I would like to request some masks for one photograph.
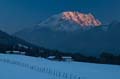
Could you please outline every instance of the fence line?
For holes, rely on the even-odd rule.
[[[1,59],[0,57],[0,62],[2,62],[16,65],[21,67],[28,68],[35,71],[49,74],[59,78],[70,79],[81,79],[80,76],[68,73],[64,72],[57,71],[57,70],[46,67],[42,67],[41,65],[41,67],[36,65],[31,65],[27,63],[24,63],[19,61],[15,61],[8,59]]]

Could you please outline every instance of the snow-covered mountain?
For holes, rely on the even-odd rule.
[[[97,19],[95,19],[95,18],[91,13],[87,14],[85,14],[77,12],[73,12],[67,11],[69,12],[64,12],[54,15],[50,17],[44,21],[43,21],[39,24],[36,26],[39,28],[44,27],[45,29],[45,27],[49,28],[53,30],[57,30],[68,31],[72,31],[82,29],[80,30],[86,29],[90,29],[92,27],[100,26],[101,24],[101,22]]]
[[[79,52],[86,55],[98,55],[103,52],[108,52],[116,54],[120,54],[120,33],[119,28],[120,30],[120,22],[112,22],[111,24],[107,25],[102,25],[102,23],[91,14],[85,14],[77,12],[65,12],[52,16],[33,27],[31,28],[25,29],[19,32],[15,33],[15,36],[17,36],[28,41],[40,46],[42,46],[48,48],[55,49],[68,52]]]

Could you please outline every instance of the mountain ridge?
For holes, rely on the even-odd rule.
[[[120,34],[119,29],[120,22],[114,23],[108,25],[104,25],[102,24],[98,26],[90,27],[88,26],[86,30],[86,28],[81,30],[80,26],[78,24],[76,27],[76,23],[71,23],[69,25],[69,21],[65,22],[64,21],[65,25],[62,21],[62,27],[68,27],[64,29],[59,26],[59,24],[57,21],[58,24],[54,26],[54,25],[52,26],[48,23],[49,24],[45,23],[46,24],[48,25],[46,26],[40,24],[45,24],[43,23],[41,23],[36,26],[33,26],[33,27],[26,30],[24,30],[15,34],[14,35],[26,40],[27,41],[34,43],[34,44],[42,46],[47,48],[61,50],[59,51],[72,52],[79,52],[86,55],[97,55],[103,52],[111,52],[115,54],[119,54],[120,50],[120,46],[119,41],[120,39],[119,32]],[[53,18],[52,22],[55,23],[56,19]],[[61,28],[56,28],[54,27],[59,27]],[[42,21],[45,22],[47,21]]]
[[[54,30],[70,31],[72,30],[73,31],[80,29],[82,30],[89,29],[93,27],[96,27],[102,25],[102,23],[91,14],[89,13],[90,14],[79,13],[81,12],[76,12],[66,11],[68,12],[63,12],[58,14],[52,15],[54,16],[49,17],[45,20],[44,20],[37,25],[35,25],[39,28],[42,28],[40,27],[45,28],[46,27],[51,29]]]

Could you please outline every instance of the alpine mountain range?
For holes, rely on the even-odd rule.
[[[114,21],[111,23],[107,25],[102,24],[102,22],[94,17],[94,15],[90,14],[92,13],[86,14],[78,12],[66,11],[68,12],[63,12],[52,16],[47,18],[47,19],[42,21],[34,26],[20,31],[15,33],[14,36],[16,36],[34,44],[47,48],[52,49],[58,50],[66,52],[74,52],[81,53],[85,55],[98,55],[102,53],[103,52],[107,52],[115,54],[120,54],[120,33],[119,28],[120,30],[120,22]]]

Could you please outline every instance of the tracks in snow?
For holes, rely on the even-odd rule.
[[[43,66],[33,65],[28,63],[20,62],[22,61],[17,61],[9,59],[4,58],[0,58],[0,62],[2,62],[15,65],[26,68],[39,72],[49,74],[59,78],[60,79],[80,79],[82,78],[77,75],[71,74],[72,73],[61,72],[57,70]]]

